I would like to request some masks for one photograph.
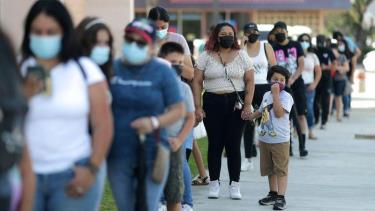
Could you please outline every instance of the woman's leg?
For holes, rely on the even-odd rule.
[[[343,119],[341,117],[342,115],[342,96],[335,96],[336,113],[337,122],[338,120],[339,122]]]
[[[197,168],[198,168],[199,176],[203,178],[207,176],[201,152],[198,145],[196,140],[194,140],[193,143],[193,150],[192,148],[193,155]]]
[[[226,120],[224,115],[225,113],[225,96],[218,95],[205,93],[204,98],[204,109],[206,116],[203,121],[207,132],[208,140],[208,167],[209,171],[210,181],[215,181],[220,179],[221,164],[222,154],[224,148],[225,138],[224,139],[225,124]]]

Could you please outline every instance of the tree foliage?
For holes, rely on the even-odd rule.
[[[327,33],[331,33],[333,31],[337,30],[342,32],[347,35],[352,36],[356,41],[360,48],[364,48],[366,45],[366,41],[368,37],[372,37],[374,35],[375,29],[374,25],[375,23],[368,26],[364,25],[364,16],[369,6],[374,0],[355,0],[352,4],[352,6],[349,11],[345,12],[337,12],[328,14],[325,22],[326,24]]]

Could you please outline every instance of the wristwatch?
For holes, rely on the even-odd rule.
[[[88,168],[90,172],[94,175],[96,175],[99,170],[99,168],[94,164],[90,161],[91,162],[89,162],[84,166]]]
[[[160,125],[160,122],[157,117],[153,116],[150,118],[151,120],[152,127],[154,130],[159,129]]]

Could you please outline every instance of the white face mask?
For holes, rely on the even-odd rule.
[[[163,39],[167,36],[168,32],[168,28],[160,30],[158,30],[156,32],[156,34],[159,39]]]
[[[339,52],[344,52],[345,50],[345,45],[344,44],[340,44],[338,47]]]

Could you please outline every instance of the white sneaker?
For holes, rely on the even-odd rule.
[[[240,192],[240,186],[239,182],[236,182],[232,181],[230,186],[229,188],[230,194],[230,198],[234,200],[239,200],[243,197],[242,196]]]
[[[182,207],[182,211],[193,211],[193,209],[190,205],[186,204],[183,204]]]
[[[215,199],[219,198],[220,188],[220,184],[218,180],[214,180],[216,181],[210,181],[209,186],[209,191],[208,198]]]
[[[242,172],[252,170],[254,169],[254,164],[252,160],[253,159],[248,158],[250,159],[245,158],[242,162],[241,165],[241,171],[244,171]]]
[[[167,209],[166,205],[165,205],[161,203],[159,203],[158,210],[159,211],[167,211]]]

